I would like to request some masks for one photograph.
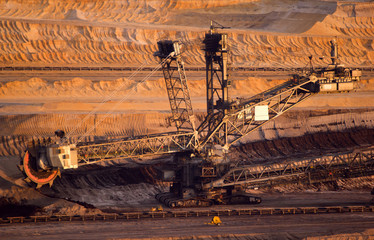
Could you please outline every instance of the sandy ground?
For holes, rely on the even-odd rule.
[[[134,0],[77,2],[67,0],[25,1],[8,0],[0,3],[0,66],[75,67],[103,66],[120,67],[155,67],[159,61],[153,56],[159,39],[179,39],[183,46],[185,66],[204,67],[204,55],[201,43],[212,19],[231,29],[225,29],[229,36],[231,53],[229,59],[232,67],[303,67],[308,65],[308,56],[313,55],[313,66],[324,66],[330,62],[330,39],[337,38],[341,63],[353,67],[374,67],[374,3],[370,1],[353,1],[239,0],[221,1],[215,0],[191,1],[163,0],[141,1]],[[41,137],[50,137],[56,129],[62,129],[76,137],[93,128],[84,140],[129,136],[170,131],[165,119],[169,114],[169,106],[161,71],[144,81],[148,73],[144,71],[133,77],[131,72],[64,72],[0,71],[0,196],[19,203],[40,206],[46,214],[85,214],[136,209],[148,209],[157,204],[153,197],[155,193],[166,189],[166,185],[154,178],[154,164],[170,161],[170,158],[142,160],[142,166],[134,168],[134,162],[109,162],[104,170],[101,166],[83,170],[84,174],[70,173],[63,176],[52,189],[33,190],[26,185],[17,166],[29,140]],[[141,238],[150,237],[165,238],[170,237],[179,238],[194,235],[196,239],[300,239],[308,236],[312,239],[347,238],[367,239],[374,234],[372,214],[346,214],[341,215],[247,217],[223,217],[224,225],[217,227],[204,225],[211,219],[176,219],[152,221],[104,223],[38,224],[0,227],[0,239],[58,239],[63,235],[67,238],[96,239]],[[363,77],[358,91],[351,93],[321,94],[301,104],[298,108],[255,132],[234,150],[233,157],[261,162],[281,160],[280,154],[297,158],[301,155],[327,152],[373,145],[374,78],[371,72]],[[338,204],[347,205],[369,204],[371,197],[368,193],[373,186],[373,177],[338,181],[340,191],[331,192],[329,187],[284,186],[267,191],[261,189],[257,194],[263,195],[263,206],[325,206]],[[286,73],[229,72],[233,83],[230,93],[232,97],[249,97],[288,80]],[[194,111],[200,118],[205,110],[205,72],[187,71]],[[86,202],[99,208],[87,208],[78,202]]]
[[[44,74],[40,77],[26,77],[20,72],[18,76],[22,80],[14,80],[17,76],[12,76],[8,81],[5,75],[0,86],[0,115],[54,113],[122,113],[169,112],[170,110],[164,81],[159,72],[144,82],[145,75],[141,74],[137,76],[128,76],[132,73],[123,73],[123,77],[95,77],[91,76],[81,77],[79,71],[74,75],[62,73],[54,77],[54,73]],[[357,91],[352,93],[328,94],[321,94],[302,103],[297,107],[304,108],[363,108],[374,107],[372,99],[374,95],[374,78],[362,80]],[[233,84],[230,90],[230,96],[233,100],[237,97],[249,97],[282,83],[290,78],[286,76],[276,76],[276,79],[260,75],[253,77],[253,73],[237,72],[232,74]],[[205,93],[205,72],[197,72],[192,74],[189,86],[193,107],[196,112],[205,111],[206,106]],[[191,74],[187,72],[187,77]]]
[[[205,224],[211,221],[211,217],[191,218],[186,219],[180,218],[176,219],[148,220],[121,222],[108,222],[66,223],[28,224],[4,226],[0,228],[1,235],[6,239],[23,239],[27,237],[29,239],[61,239],[61,235],[66,239],[150,239],[148,238],[157,239],[331,239],[331,235],[335,235],[337,239],[371,239],[374,233],[374,216],[370,213],[359,214],[330,214],[325,216],[321,215],[285,216],[249,216],[221,217],[222,225],[218,226],[212,226]]]
[[[236,66],[269,66],[284,67],[305,66],[308,62],[308,56],[314,55],[316,65],[326,64],[330,59],[320,57],[329,56],[329,41],[336,35],[341,46],[342,63],[353,66],[362,65],[369,66],[373,64],[373,3],[364,1],[346,3],[337,1],[309,1],[281,0],[275,4],[268,0],[243,0],[223,1],[213,0],[197,1],[157,0],[140,2],[133,0],[101,2],[96,0],[88,4],[78,3],[65,0],[63,4],[56,0],[48,0],[42,4],[34,2],[20,4],[16,1],[3,2],[0,7],[0,24],[2,31],[0,35],[1,51],[0,63],[7,66],[138,66],[144,63],[155,65],[157,60],[152,56],[158,40],[167,38],[181,40],[185,46],[186,63],[199,66],[203,65],[203,55],[200,45],[205,32],[209,26],[211,19],[231,29],[227,29],[231,42],[232,53],[231,58]]]

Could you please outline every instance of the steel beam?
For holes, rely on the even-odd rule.
[[[301,179],[307,183],[331,181],[343,178],[355,177],[372,175],[374,172],[374,148],[369,148],[367,149],[362,149],[349,152],[333,154],[310,159],[294,160],[282,163],[276,163],[264,165],[245,166],[232,169],[221,178],[205,185],[204,188],[219,187],[225,187],[244,184],[248,186],[253,186],[270,184],[275,181],[289,181]]]
[[[202,125],[210,123],[213,127],[203,138],[198,148],[202,148],[210,141],[215,141],[228,149],[231,146],[253,131],[279,116],[290,109],[317,93],[316,87],[317,89],[316,82],[319,80],[315,77],[309,77],[297,81],[291,80],[284,83],[260,94],[256,95],[251,98],[242,100],[238,103],[231,103],[230,108],[227,114],[217,113],[211,116],[211,119]],[[269,110],[269,120],[255,121],[254,115],[256,106],[268,106]],[[224,143],[223,136],[227,136],[229,142]]]
[[[175,42],[168,40],[164,41],[158,41],[159,51],[155,55],[159,57],[161,62],[168,96],[172,115],[170,121],[174,123],[178,131],[183,130],[195,130],[194,122],[192,105],[183,61],[181,58],[180,47],[178,42]]]
[[[78,164],[79,166],[106,161],[132,158],[136,158],[181,152],[185,151],[189,151],[194,148],[196,141],[195,135],[192,133],[169,133],[171,134],[166,134],[150,136],[141,136],[137,139],[125,140],[99,144],[92,144],[80,146],[77,147],[78,155]]]

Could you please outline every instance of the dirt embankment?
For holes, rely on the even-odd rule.
[[[266,125],[257,133],[250,135],[245,144],[233,149],[230,156],[233,161],[242,161],[259,163],[293,158],[318,156],[322,154],[361,147],[374,145],[373,118],[373,112],[369,110],[357,109],[348,109],[333,113],[332,110],[290,112],[277,119],[276,123]],[[153,198],[154,194],[167,188],[157,180],[157,172],[153,165],[168,163],[172,158],[162,158],[160,159],[143,159],[139,161],[117,161],[106,164],[107,168],[96,166],[81,169],[63,174],[62,179],[58,179],[50,191],[46,186],[46,193],[63,198],[68,198],[74,201],[87,202],[96,206],[111,207],[119,206],[126,207],[136,207],[144,203],[151,204],[157,204]],[[68,122],[65,114],[55,115],[15,116],[3,117],[4,122],[19,122],[20,124],[10,125],[2,130],[2,134],[8,134],[1,137],[0,181],[2,186],[1,195],[21,201],[26,197],[28,205],[40,201],[47,212],[57,211],[66,212],[82,212],[86,211],[84,207],[53,200],[44,197],[39,193],[27,188],[22,175],[18,170],[19,159],[26,147],[27,141],[34,137],[36,132],[45,136],[50,136],[54,133],[47,131],[45,122],[53,122],[63,129],[70,129],[77,124],[78,119],[72,116]],[[143,129],[143,124],[133,124],[142,122],[155,131],[165,132],[163,124],[164,120],[162,115],[154,114],[150,115],[125,115],[111,116],[107,123],[97,128],[97,133],[101,132],[109,137],[121,136],[126,132],[137,132]],[[367,187],[371,180],[354,181],[356,189]],[[88,122],[77,132],[78,136],[90,126]],[[352,185],[353,181],[339,183],[342,188]],[[287,191],[299,191],[301,186],[294,188],[288,185]],[[90,135],[83,141],[94,140],[96,136]],[[116,123],[112,127],[110,123]],[[326,190],[330,189],[327,185]]]
[[[374,129],[356,128],[358,129],[348,129],[347,131],[339,132],[321,132],[311,133],[296,137],[286,137],[272,140],[255,142],[244,144],[234,149],[231,153],[231,158],[232,160],[236,159],[242,161],[259,164],[288,160],[306,157],[322,156],[326,154],[364,147],[372,146],[374,143]]]
[[[27,146],[27,142],[34,139],[54,137],[54,132],[58,129],[64,130],[75,142],[78,138],[82,141],[93,141],[100,138],[116,138],[124,136],[128,137],[158,133],[174,131],[175,127],[170,127],[166,120],[169,114],[163,113],[127,114],[76,114],[69,113],[65,114],[44,114],[0,116],[2,126],[0,133],[1,140],[0,153],[3,156],[14,155],[21,155]],[[303,110],[290,112],[269,123],[251,134],[242,141],[242,143],[268,141],[283,138],[295,138],[312,134],[328,134],[332,132],[350,132],[354,129],[374,129],[373,116],[373,112],[371,108],[365,109],[360,109],[332,110],[318,110],[322,116],[313,116],[313,111],[307,111]],[[198,120],[203,120],[203,114],[198,114]],[[297,146],[295,151],[302,151]],[[294,147],[290,146],[290,150]],[[358,138],[356,141],[360,142]],[[344,144],[340,146],[343,148]]]
[[[132,98],[136,95],[148,96],[148,98],[157,97],[163,97],[166,101],[167,97],[165,83],[163,78],[159,78],[147,81],[135,80],[131,77],[127,78],[119,78],[113,81],[109,80],[94,81],[78,77],[66,80],[59,80],[51,81],[38,77],[34,77],[24,81],[6,81],[6,77],[0,84],[0,99],[15,99],[48,97],[49,98],[55,97],[63,98],[72,97],[76,99],[80,97],[95,97],[99,100],[110,100],[112,97],[118,99],[130,94]],[[242,96],[249,97],[253,95],[266,90],[282,83],[288,79],[271,80],[264,78],[247,76],[246,79],[240,80],[233,79],[232,85],[230,88],[230,93],[233,96]],[[198,80],[193,80],[188,82],[190,92],[192,97],[200,97],[205,95],[205,79]],[[373,84],[374,78],[360,82],[361,88],[366,91],[374,90]],[[205,73],[201,73],[201,79]]]
[[[170,108],[164,80],[158,77],[145,81],[134,78],[118,78],[114,80],[100,80],[96,81],[86,78],[74,77],[70,79],[62,79],[58,77],[53,80],[46,78],[34,77],[25,81],[11,80],[7,81],[6,76],[0,84],[0,115],[25,114],[66,113],[131,113],[169,112]],[[298,105],[302,108],[367,108],[374,107],[373,97],[374,85],[374,79],[360,80],[358,92],[333,94],[320,94]],[[262,77],[245,76],[240,79],[233,78],[230,94],[230,98],[241,97],[247,98],[271,88],[286,81],[286,79],[269,79]],[[197,112],[205,112],[206,104],[203,97],[205,93],[205,80],[196,77],[188,82],[193,108]]]
[[[132,0],[120,2],[112,1],[107,2],[95,1],[88,4],[66,2],[62,4],[54,0],[49,0],[42,4],[31,2],[27,4],[19,4],[15,1],[4,2],[0,8],[0,64],[9,66],[138,66],[144,63],[155,65],[158,61],[152,56],[156,49],[156,41],[163,39],[177,39],[184,43],[184,58],[188,65],[204,66],[204,55],[201,49],[201,42],[209,25],[209,19],[216,20],[222,24],[233,28],[228,30],[231,50],[231,62],[236,66],[275,67],[303,67],[309,62],[308,56],[314,55],[314,65],[324,65],[330,61],[328,57],[319,59],[323,56],[329,56],[329,41],[337,35],[339,38],[341,63],[352,66],[364,66],[373,65],[374,58],[373,41],[373,2],[364,3],[360,2],[347,4],[322,1],[312,2],[303,1],[296,4],[286,1],[280,1],[274,4],[270,1],[237,0],[224,2],[215,0],[205,1],[139,1]]]
[[[4,36],[0,35],[1,53],[0,62],[6,66],[125,66],[156,65],[158,61],[153,55],[156,50],[156,41],[163,39],[180,39],[184,45],[184,60],[188,65],[197,66],[204,66],[204,54],[200,46],[206,30],[190,31],[147,29],[117,28],[109,27],[62,25],[47,23],[36,23],[14,22],[10,20],[1,20],[0,23]],[[315,66],[325,65],[331,61],[328,57],[322,58],[324,56],[329,56],[331,36],[313,36],[305,35],[287,36],[264,33],[250,33],[243,31],[237,31],[231,30],[229,35],[231,50],[230,60],[234,66],[253,67],[303,67],[308,64],[308,56],[313,55]],[[355,66],[367,66],[373,65],[374,58],[372,40],[355,36],[348,38],[339,38],[341,61],[344,65]],[[34,31],[31,38],[27,31]],[[9,39],[9,34],[13,39]]]

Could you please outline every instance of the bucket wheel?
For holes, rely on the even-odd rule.
[[[56,178],[57,176],[61,176],[60,170],[58,169],[40,169],[38,166],[37,160],[36,156],[32,156],[32,155],[29,150],[27,150],[22,160],[20,165],[18,166],[25,176],[25,181],[32,185],[36,184],[36,189],[41,188],[44,184],[49,184],[49,186],[52,186],[53,182]]]

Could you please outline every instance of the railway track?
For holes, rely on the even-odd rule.
[[[44,72],[61,71],[65,72],[76,71],[110,71],[114,72],[131,71],[137,71],[139,67],[78,67],[72,67],[68,66],[62,67],[53,67],[49,66],[41,67],[17,66],[4,66],[0,68],[0,72],[5,72],[28,71],[33,71],[37,72],[40,71]],[[297,72],[302,71],[306,68],[298,67],[293,68],[261,67],[230,67],[229,70],[240,71],[244,71],[267,72]],[[365,67],[359,66],[360,67],[352,66],[349,68],[354,68],[366,72],[374,72],[374,67],[370,66]],[[186,67],[185,70],[188,71],[206,71],[205,67]],[[150,66],[142,68],[142,71],[153,71],[155,66]]]
[[[162,211],[150,212],[146,211],[140,212],[133,212],[117,213],[93,215],[52,215],[30,216],[25,217],[21,216],[15,217],[0,218],[0,225],[9,224],[34,223],[59,222],[66,222],[79,221],[83,222],[88,221],[122,221],[148,219],[182,218],[216,216],[241,216],[245,215],[249,216],[254,215],[294,215],[317,214],[346,213],[353,213],[374,212],[374,206],[364,206],[339,206],[317,207],[295,207],[273,208],[258,208],[236,209],[211,210],[175,211]]]

